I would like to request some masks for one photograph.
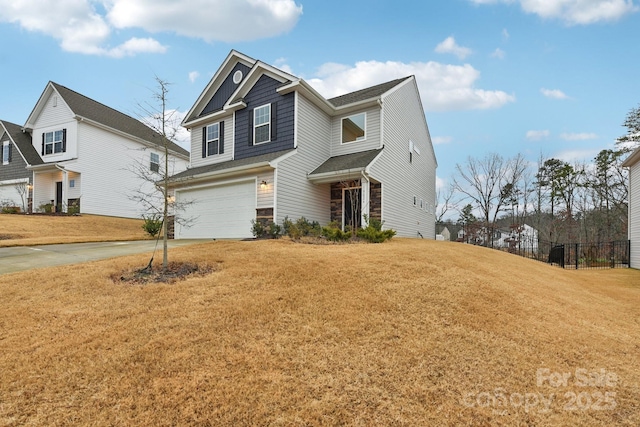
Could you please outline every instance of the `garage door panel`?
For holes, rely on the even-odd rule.
[[[252,237],[250,220],[255,218],[256,198],[256,188],[255,181],[244,182],[221,186],[210,187],[199,189],[180,191],[176,194],[181,201],[194,201],[185,211],[185,217],[194,219],[192,226],[188,228],[177,226],[176,233],[176,238],[241,238]]]
[[[9,205],[18,206],[22,207],[22,199],[19,192],[16,188],[16,184],[0,184],[0,203],[5,203]]]

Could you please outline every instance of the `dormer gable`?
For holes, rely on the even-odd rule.
[[[188,130],[205,122],[217,119],[221,115],[225,115],[246,107],[243,99],[264,74],[284,85],[300,79],[268,64],[253,59],[236,51],[232,50],[193,106],[186,115],[182,124]]]

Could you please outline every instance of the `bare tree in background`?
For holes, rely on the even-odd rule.
[[[446,187],[446,190],[438,189],[436,197],[436,223],[442,222],[443,219],[447,212],[452,209],[455,209],[456,205],[452,201],[453,196],[455,193],[455,187],[452,183]]]
[[[474,203],[481,213],[487,235],[484,242],[489,241],[489,226],[495,222],[500,212],[504,210],[523,173],[527,166],[523,156],[519,154],[511,159],[505,159],[497,153],[491,153],[480,159],[469,157],[464,165],[456,164],[457,175],[452,179],[455,190],[463,194]]]

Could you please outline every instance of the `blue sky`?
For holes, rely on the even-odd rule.
[[[449,182],[456,163],[494,151],[509,157],[521,152],[534,163],[540,154],[572,162],[592,159],[599,150],[613,146],[615,138],[625,133],[622,123],[628,111],[640,104],[640,0],[497,0],[397,1],[211,0],[0,0],[0,118],[23,125],[49,79],[128,114],[139,116],[139,104],[150,100],[155,75],[172,83],[169,95],[171,107],[184,114],[193,104],[231,48],[300,76],[329,97],[411,74],[416,75],[437,157],[439,185]]]

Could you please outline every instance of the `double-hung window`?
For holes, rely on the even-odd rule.
[[[219,122],[211,125],[207,126],[206,131],[206,135],[207,155],[212,155],[219,154],[220,150],[219,151],[220,143],[220,127]]]
[[[50,132],[43,133],[43,145],[42,154],[47,155],[57,153],[62,153],[66,151],[66,133],[64,129]]]
[[[254,118],[253,122],[254,126],[253,133],[254,131],[254,139],[253,137],[254,144],[258,144],[268,142],[270,141],[271,133],[271,104],[268,104],[254,109]]]
[[[160,159],[159,154],[155,153],[150,153],[150,170],[153,172],[159,172],[160,166]]]
[[[216,155],[224,153],[224,121],[220,121],[220,122],[209,125],[202,128],[202,158],[206,158],[208,156]]]

